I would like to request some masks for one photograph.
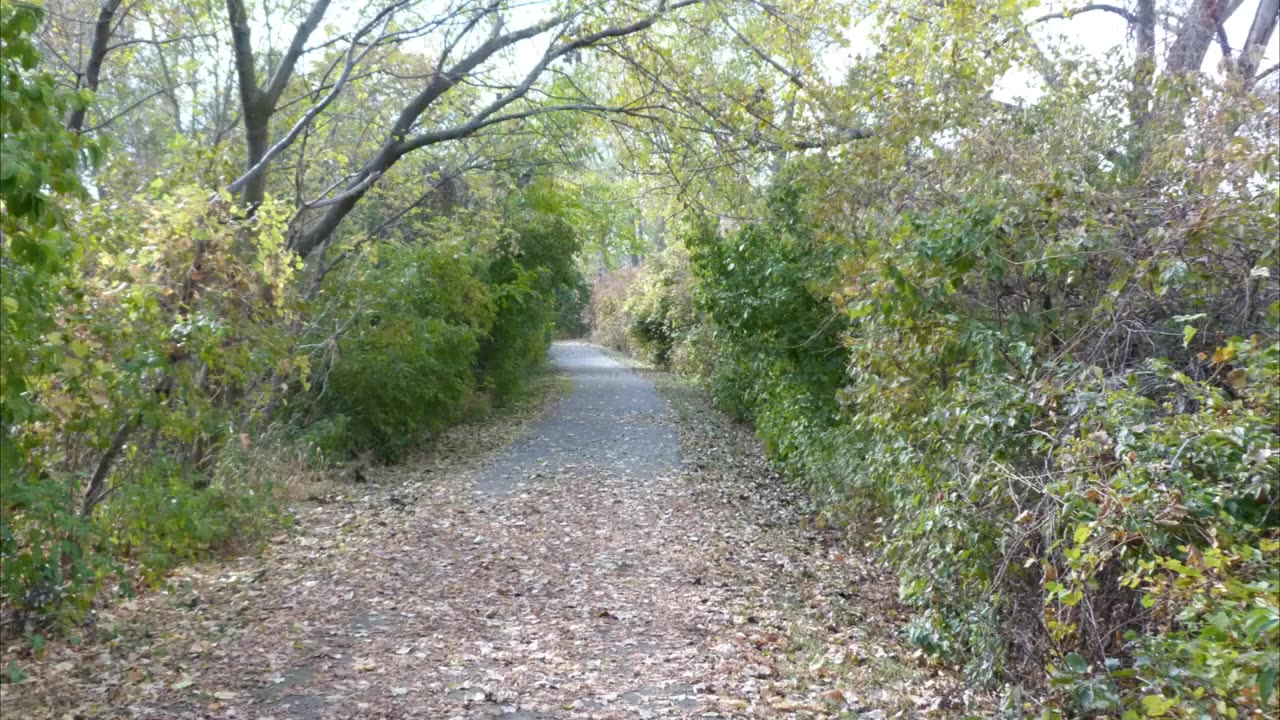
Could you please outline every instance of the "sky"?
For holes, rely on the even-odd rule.
[[[1118,47],[1133,51],[1126,20],[1110,12],[1096,11],[1076,15],[1070,18],[1049,20],[1035,25],[1031,30],[1033,37],[1044,46],[1050,46],[1057,42],[1064,42],[1095,58],[1102,58]],[[853,24],[848,31],[849,46],[832,52],[823,65],[829,80],[840,79],[856,55],[868,53],[874,46],[870,38],[872,27],[871,21]],[[1027,68],[1008,73],[998,84],[994,94],[997,99],[1009,102],[1035,99],[1041,91],[1042,85],[1039,74]],[[1232,45],[1243,44],[1260,0],[1247,0],[1223,26]],[[1085,1],[1047,0],[1024,14],[1028,22],[1045,15],[1085,5]],[[1272,34],[1259,69],[1265,69],[1280,60],[1280,31]],[[1222,57],[1222,49],[1215,43],[1210,46],[1204,65],[1205,72],[1215,74]],[[1161,32],[1157,36],[1158,54],[1163,54],[1169,34]],[[1132,0],[1112,0],[1113,4],[1128,8],[1133,5]]]
[[[1132,43],[1128,33],[1127,21],[1111,12],[1091,12],[1076,15],[1070,18],[1049,20],[1032,29],[1033,36],[1042,41],[1060,37],[1095,57],[1103,57],[1119,46],[1131,49]],[[995,94],[999,99],[1012,100],[1017,98],[1034,99],[1040,88],[1039,78],[1029,70],[1007,75]],[[1231,45],[1239,47],[1247,36],[1255,12],[1261,0],[1246,0],[1236,13],[1224,23],[1224,29]],[[1027,13],[1027,17],[1033,19],[1044,15],[1073,7],[1081,7],[1084,2],[1049,2]],[[1218,68],[1223,56],[1221,48],[1216,42],[1211,44],[1202,70],[1213,75],[1220,75]],[[1264,69],[1275,63],[1280,55],[1280,33],[1273,33],[1259,68]],[[1158,55],[1163,55],[1168,37],[1168,33],[1158,33]],[[1121,0],[1116,4],[1125,5],[1133,4]]]
[[[1092,56],[1101,58],[1117,47],[1132,48],[1126,21],[1110,12],[1086,12],[1069,18],[1052,20],[1037,24],[1032,29],[1032,35],[1046,47],[1059,38]],[[847,32],[850,46],[833,50],[822,65],[829,80],[841,79],[855,56],[868,53],[873,47],[870,37],[871,22],[853,23]],[[508,67],[496,69],[503,79],[515,80],[535,64],[553,38],[545,34],[526,42],[519,43],[502,56]],[[1010,72],[999,84],[994,95],[1004,101],[1034,100],[1041,90],[1040,78],[1033,70]],[[514,4],[506,23],[509,28],[521,27],[538,21],[560,3],[547,0],[525,0]],[[1260,0],[1247,0],[1224,25],[1230,42],[1242,45]],[[365,6],[336,3],[326,24],[336,32],[343,32],[369,12]],[[1084,5],[1087,0],[1047,0],[1025,13],[1028,21],[1046,14]],[[1273,33],[1266,53],[1259,67],[1265,69],[1280,60],[1280,33]],[[1204,68],[1206,72],[1215,73],[1223,54],[1215,42],[1209,49]],[[275,43],[282,48],[292,31],[292,27],[272,27]],[[418,4],[419,12],[446,7],[449,0],[433,0]],[[431,38],[408,44],[410,48],[425,50],[432,44]],[[1110,0],[1115,4],[1128,7],[1133,5],[1132,0]],[[1159,33],[1158,43],[1165,42],[1167,33]],[[1193,0],[1178,0],[1189,5]]]

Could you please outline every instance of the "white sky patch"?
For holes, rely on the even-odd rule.
[[[1078,14],[1072,17],[1041,22],[1031,28],[1032,37],[1052,55],[1052,48],[1070,47],[1086,57],[1101,60],[1118,49],[1131,56],[1132,44],[1127,21],[1111,12],[1093,11]],[[875,25],[873,20],[854,21],[846,32],[848,47],[834,49],[822,60],[823,75],[828,82],[839,83],[858,57],[871,55],[876,49],[873,40]],[[1014,68],[997,82],[993,94],[996,99],[1012,103],[1035,101],[1043,92],[1043,81],[1038,72],[1028,68]],[[1246,0],[1224,25],[1228,39],[1235,44],[1242,44],[1248,32],[1260,0]],[[1028,22],[1045,15],[1083,6],[1083,1],[1070,2],[1051,0],[1025,13]],[[1203,70],[1212,75],[1221,77],[1220,64],[1224,53],[1215,41],[1207,52]],[[1273,33],[1258,68],[1265,69],[1280,60],[1280,33]],[[1169,39],[1168,32],[1157,31],[1157,54],[1163,55]]]
[[[1086,57],[1101,60],[1119,48],[1131,58],[1133,49],[1127,21],[1113,13],[1101,11],[1078,13],[1070,18],[1047,20],[1031,28],[1032,37],[1046,49],[1064,45],[1078,49]],[[1019,68],[1007,73],[997,84],[992,97],[1007,102],[1034,101],[1043,91],[1043,82],[1038,73],[1026,68]],[[1223,26],[1229,40],[1234,44],[1243,44],[1260,0],[1246,0]],[[1053,1],[1027,12],[1025,17],[1029,21],[1051,13],[1081,7],[1086,3]],[[1202,69],[1211,76],[1222,77],[1220,65],[1224,53],[1215,41],[1209,48]],[[1264,69],[1280,58],[1280,34],[1273,33],[1259,67]],[[1162,57],[1171,38],[1169,33],[1157,30],[1157,56]]]

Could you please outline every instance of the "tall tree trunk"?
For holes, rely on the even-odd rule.
[[[1156,15],[1155,0],[1138,0],[1134,26],[1137,43],[1134,66],[1133,89],[1130,99],[1130,120],[1137,129],[1144,127],[1151,111],[1152,89],[1156,68]]]
[[[1199,71],[1209,48],[1217,34],[1219,25],[1225,22],[1242,4],[1244,0],[1195,0],[1188,12],[1178,33],[1171,45],[1166,56],[1166,72],[1173,74],[1184,74]]]
[[[92,37],[88,59],[82,75],[77,78],[77,86],[97,92],[100,82],[101,69],[108,50],[108,42],[112,33],[112,25],[115,15],[121,4],[121,0],[104,0],[99,10]],[[69,114],[66,123],[67,129],[74,132],[82,132],[87,110],[87,106],[81,105]]]

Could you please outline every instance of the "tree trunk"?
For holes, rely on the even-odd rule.
[[[1137,41],[1134,69],[1133,88],[1130,100],[1130,120],[1136,128],[1141,129],[1146,123],[1151,111],[1152,89],[1156,68],[1156,15],[1155,0],[1138,0],[1134,29]]]
[[[1183,74],[1195,72],[1200,70],[1207,52],[1217,34],[1219,24],[1224,23],[1240,6],[1244,0],[1196,0],[1188,11],[1179,32],[1170,47],[1166,57],[1167,71],[1172,74]]]
[[[271,111],[256,107],[250,110],[247,106],[244,111],[244,121],[246,144],[246,168],[254,168],[262,159],[268,150],[270,141],[269,130]],[[265,198],[267,175],[265,171],[252,176],[245,185],[242,197],[243,205],[248,208],[255,208],[262,203]]]
[[[94,29],[88,59],[83,74],[78,80],[78,86],[94,91],[99,88],[102,64],[108,51],[108,43],[112,30],[112,22],[122,0],[105,0],[100,7]],[[84,104],[71,111],[66,122],[66,128],[73,132],[82,132],[87,110]]]
[[[1239,54],[1237,69],[1247,84],[1252,82],[1268,43],[1280,20],[1280,0],[1261,0],[1255,13],[1247,39]]]

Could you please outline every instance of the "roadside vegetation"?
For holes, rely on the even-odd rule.
[[[1163,74],[1149,84],[1140,122],[1132,115],[1135,68],[1080,60],[1033,104],[1014,112],[985,96],[985,58],[970,88],[933,95],[882,79],[900,117],[880,136],[829,156],[795,158],[770,182],[764,215],[742,223],[688,215],[679,241],[642,263],[597,278],[589,312],[597,341],[702,380],[722,409],[752,424],[779,466],[819,500],[825,520],[876,542],[915,615],[905,632],[916,645],[944,661],[962,664],[971,683],[1005,683],[1012,712],[1049,705],[1069,712],[1117,717],[1273,717],[1280,636],[1280,404],[1276,114],[1263,108],[1275,89],[1255,93],[1235,75],[1219,81]],[[949,43],[945,33],[900,26],[886,29],[884,44]],[[940,112],[952,118],[944,135],[922,135]],[[844,86],[852,95],[876,79],[851,73]],[[921,59],[923,76],[955,77]],[[950,19],[981,34],[959,14]]]
[[[291,477],[402,459],[420,441],[523,396],[553,337],[584,334],[697,380],[726,412],[752,426],[781,472],[811,493],[825,524],[875,546],[912,614],[903,636],[936,661],[962,668],[970,685],[1002,689],[1010,716],[1275,717],[1280,666],[1280,186],[1276,4],[1177,0],[1037,8],[1033,2],[643,1],[622,3],[330,2],[0,2],[0,637],[34,652],[93,623],[96,613],[192,560],[259,549],[290,516],[279,489]],[[1072,45],[1076,15],[1109,18],[1125,31],[1125,44],[1104,56]]]

